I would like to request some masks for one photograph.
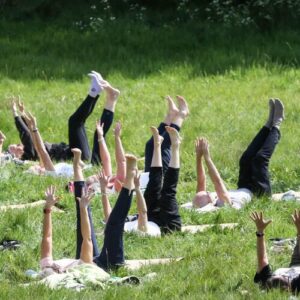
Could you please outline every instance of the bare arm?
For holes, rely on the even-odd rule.
[[[105,221],[106,223],[108,219],[112,210],[107,193],[107,186],[109,179],[109,177],[105,175],[103,170],[101,170],[98,175],[98,179],[100,183],[101,193],[101,199],[104,215]]]
[[[209,175],[214,185],[217,194],[219,199],[227,203],[231,204],[231,201],[226,187],[219,173],[210,156],[209,149],[209,145],[207,140],[206,139],[202,139],[200,143],[204,154],[204,158],[207,166]]]
[[[137,170],[134,178],[134,182],[136,195],[137,202],[138,218],[138,230],[142,231],[143,232],[147,232],[148,230],[148,228],[147,223],[148,225],[147,206],[144,197],[140,189],[140,174]]]
[[[115,126],[114,132],[115,140],[115,151],[116,161],[117,167],[116,178],[119,182],[114,186],[117,187],[118,192],[121,188],[123,183],[126,176],[126,161],[125,154],[121,139],[121,123],[117,122]]]
[[[206,191],[206,177],[204,167],[202,161],[203,156],[203,152],[201,146],[201,142],[202,138],[197,138],[195,142],[196,161],[197,182],[197,188],[196,192]]]
[[[253,212],[250,216],[250,217],[254,222],[256,224],[257,232],[257,270],[258,274],[263,268],[269,264],[266,248],[264,236],[264,231],[267,226],[273,221],[269,220],[265,220],[264,221],[262,211],[261,213],[255,212]]]
[[[82,197],[76,199],[79,201],[80,207],[80,219],[81,225],[82,243],[81,248],[80,259],[85,263],[93,263],[93,245],[91,237],[91,233],[90,222],[88,216],[87,208],[94,194],[85,194],[85,192],[83,188]]]
[[[112,170],[110,153],[109,153],[103,134],[103,126],[104,124],[101,125],[99,120],[98,122],[97,120],[96,127],[98,138],[99,151],[102,164],[104,171],[106,176],[112,176]]]
[[[59,198],[55,196],[55,186],[51,186],[46,190],[45,194],[46,198],[46,203],[44,208],[43,229],[41,247],[41,259],[42,259],[46,257],[52,257],[52,221],[51,212],[52,208],[54,205],[59,199]]]
[[[28,113],[30,122],[30,128],[33,142],[36,150],[43,165],[47,171],[55,171],[55,169],[52,161],[45,147],[41,136],[37,127],[37,123],[36,119],[32,114]]]

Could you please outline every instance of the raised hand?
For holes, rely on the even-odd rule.
[[[203,151],[201,145],[201,140],[202,142],[203,138],[196,138],[195,143],[195,153],[199,156],[203,156]]]
[[[298,209],[296,209],[292,215],[292,218],[295,225],[297,229],[297,235],[300,235],[300,213]]]
[[[17,113],[17,106],[14,96],[11,101],[11,108],[13,113]]]
[[[56,188],[56,187],[51,185],[51,186],[46,189],[45,193],[46,199],[45,198],[46,202],[45,207],[49,209],[50,209],[59,201],[59,197],[55,196]]]
[[[115,127],[113,131],[114,131],[114,135],[117,137],[120,137],[121,135],[122,126],[119,120],[118,123],[117,121]]]
[[[109,177],[105,175],[103,170],[102,170],[98,173],[97,177],[100,184],[101,192],[105,193],[109,182]]]
[[[18,108],[21,114],[23,115],[25,112],[25,106],[23,102],[21,100],[19,95],[18,98]]]
[[[84,188],[82,188],[82,196],[80,197],[75,198],[78,200],[81,207],[86,208],[88,207],[91,201],[91,200],[94,196],[95,195],[94,192],[90,191],[86,191],[86,189]]]
[[[104,133],[103,129],[104,125],[104,123],[100,124],[102,123],[98,120],[96,123],[96,129],[98,137],[98,139],[104,138],[103,137]]]
[[[250,217],[254,222],[256,224],[257,232],[263,233],[265,229],[272,221],[271,219],[269,220],[264,220],[263,215],[263,214],[264,213],[255,211],[250,214]]]
[[[141,173],[136,169],[134,177],[134,185],[136,189],[139,189],[140,187],[140,181]]]

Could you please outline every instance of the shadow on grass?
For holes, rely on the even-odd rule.
[[[44,22],[38,21],[16,22],[8,22],[2,21],[0,25],[1,33],[0,42],[1,46],[0,75],[15,79],[29,80],[38,78],[47,80],[52,78],[69,80],[80,79],[91,69],[99,70],[106,76],[110,73],[119,73],[126,77],[135,78],[180,68],[187,68],[189,76],[210,75],[221,74],[233,69],[245,69],[254,65],[270,68],[298,67],[300,59],[300,37],[296,31],[278,31],[267,34],[263,34],[252,31],[233,30],[229,31],[219,26],[207,26],[195,22],[187,24],[156,27],[131,22],[127,19],[119,20],[104,26],[97,32],[83,32],[76,28],[72,23],[66,26],[63,22]]]

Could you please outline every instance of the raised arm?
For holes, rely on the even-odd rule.
[[[138,230],[142,231],[143,232],[147,232],[148,230],[147,223],[148,225],[147,207],[146,202],[142,193],[140,189],[140,174],[137,169],[134,177],[134,181],[136,196],[137,201],[138,219]]]
[[[121,138],[121,131],[122,127],[120,122],[117,122],[114,129],[115,145],[115,152],[117,168],[116,175],[116,180],[115,187],[118,192],[122,189],[122,185],[126,176],[126,161],[125,154],[122,143]]]
[[[196,192],[206,191],[206,177],[204,167],[202,162],[203,154],[202,148],[201,145],[202,138],[197,138],[195,142],[196,163],[197,181],[197,188]]]
[[[81,248],[80,259],[85,263],[93,263],[93,245],[91,235],[91,228],[87,209],[94,194],[88,193],[85,192],[84,187],[83,189],[81,198],[76,198],[79,202],[80,206],[80,219],[81,225],[82,243]]]
[[[250,217],[256,225],[257,247],[257,273],[260,273],[263,268],[269,264],[266,248],[264,235],[264,231],[267,226],[273,221],[271,220],[264,220],[263,217],[263,213],[261,213],[255,212],[251,213]]]
[[[55,187],[53,186],[49,186],[51,187],[48,187],[45,193],[46,199],[46,203],[43,212],[44,212],[43,225],[43,229],[41,247],[41,259],[48,257],[52,257],[52,218],[51,216],[52,208],[59,199],[59,198],[55,196]]]
[[[105,221],[106,223],[108,219],[112,210],[107,193],[107,186],[109,181],[109,177],[105,175],[103,170],[101,170],[98,175],[98,179],[100,184],[101,192],[101,199],[104,215]]]
[[[228,192],[224,183],[218,171],[211,158],[209,150],[209,146],[208,141],[204,138],[203,137],[200,141],[200,147],[201,147],[208,170],[209,175],[214,185],[216,193],[217,193],[219,199],[227,203],[231,204],[231,201]]]
[[[112,176],[112,170],[110,153],[109,153],[104,137],[104,133],[103,128],[104,124],[100,124],[100,121],[97,121],[96,124],[96,129],[98,137],[98,141],[99,149],[100,156],[104,172],[106,176]]]
[[[28,117],[26,119],[28,118],[30,123],[30,128],[33,141],[35,148],[44,167],[46,171],[55,171],[55,169],[52,161],[45,147],[41,136],[37,127],[37,122],[35,117],[30,113],[28,113]]]

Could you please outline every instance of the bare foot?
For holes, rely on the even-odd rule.
[[[163,142],[164,138],[161,136],[160,136],[157,128],[153,126],[150,127],[150,128],[152,132],[153,138],[155,144],[159,144],[159,145]]]
[[[165,128],[168,133],[170,137],[172,147],[173,146],[179,146],[181,142],[182,138],[180,136],[178,132],[175,128],[168,126],[165,127]]]
[[[137,158],[132,154],[126,154],[125,156],[126,160],[126,164],[127,168],[128,171],[135,170],[136,170],[137,166]]]
[[[111,86],[111,84],[107,81],[103,81],[105,80],[101,81],[102,84],[103,82],[103,87],[107,94],[107,99],[110,101],[116,101],[120,93],[121,92],[117,89]]]
[[[186,118],[189,114],[189,110],[186,100],[181,96],[176,96],[178,103],[179,110],[179,114],[184,118]]]
[[[74,156],[73,164],[79,164],[79,165],[82,169],[84,166],[84,164],[82,160],[81,159],[81,155],[82,153],[80,149],[78,148],[72,148],[71,150]]]
[[[166,117],[166,122],[167,124],[171,124],[171,123],[173,119],[179,112],[179,110],[175,104],[172,98],[168,95],[165,99],[167,100],[168,104],[168,113]]]
[[[80,149],[78,148],[72,148],[71,150],[74,155],[74,156],[79,157],[81,157],[81,153],[82,153]]]

